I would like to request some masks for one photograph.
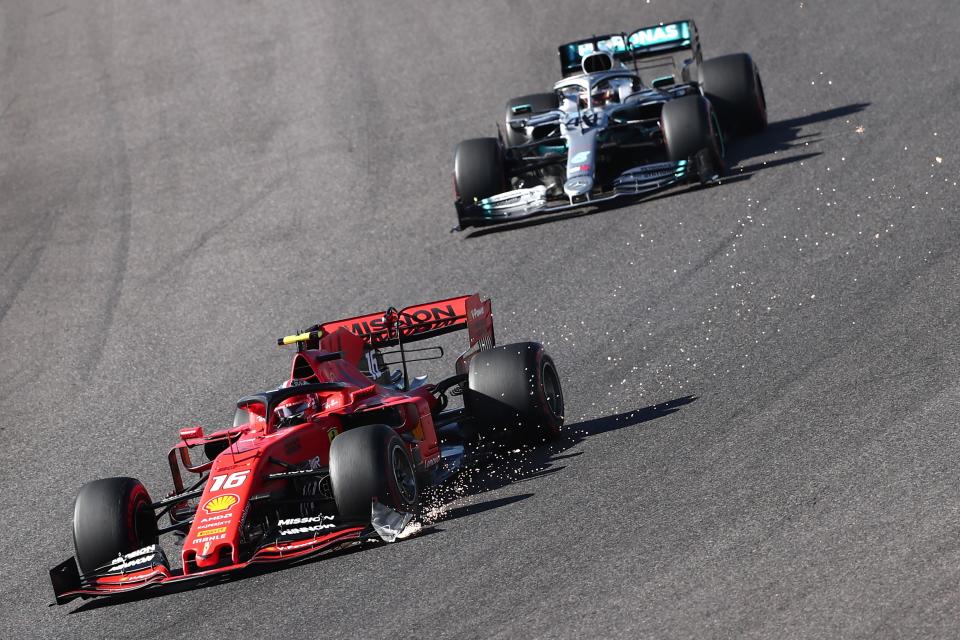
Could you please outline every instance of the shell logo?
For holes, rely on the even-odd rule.
[[[234,494],[223,494],[210,499],[203,505],[203,509],[209,514],[221,512],[228,510],[239,502],[238,496]]]

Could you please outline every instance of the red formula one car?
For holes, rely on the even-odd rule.
[[[156,502],[139,481],[124,476],[99,480],[83,485],[76,500],[73,526],[76,555],[49,572],[58,605],[79,597],[108,596],[156,585],[214,576],[260,563],[300,559],[366,540],[394,541],[416,511],[424,488],[451,479],[480,441],[496,437],[535,442],[556,433],[563,424],[563,397],[556,367],[541,345],[534,342],[495,346],[490,302],[470,295],[322,324],[277,342],[297,345],[289,378],[277,389],[240,398],[233,427],[206,435],[201,427],[184,428],[168,456],[175,490]],[[433,384],[407,375],[408,362],[443,357],[442,347],[408,348],[409,343],[464,329],[469,333],[469,348],[456,359],[455,375]],[[182,537],[179,567],[172,566],[158,539],[169,532]],[[449,396],[463,395],[463,408],[448,409]],[[200,450],[205,460],[193,461]],[[196,477],[185,481],[184,471]],[[391,373],[390,364],[402,366]]]

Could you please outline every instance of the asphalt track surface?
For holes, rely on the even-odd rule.
[[[952,0],[905,2],[754,1],[736,2],[317,2],[89,3],[36,0],[0,4],[0,482],[2,638],[193,638],[735,637],[894,638],[955,636],[960,615],[960,502],[958,498],[960,333],[957,117],[960,17]],[[54,607],[46,570],[71,553],[72,498],[82,483],[101,476],[135,474],[158,496],[169,488],[165,454],[181,425],[223,426],[237,396],[276,385],[287,373],[289,353],[273,345],[277,335],[317,321],[479,290],[493,298],[499,341],[543,340],[562,371],[570,430],[553,446],[496,462],[419,537],[241,579],[112,605]],[[680,190],[638,204],[526,223],[486,233],[452,235],[451,152],[459,139],[491,134],[506,98],[545,88],[557,77],[555,45],[577,37],[688,16],[697,19],[707,55],[753,52],[765,81],[772,125],[765,134],[731,146],[732,177],[717,188]]]

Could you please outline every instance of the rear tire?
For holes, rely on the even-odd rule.
[[[539,343],[528,342],[505,345],[482,351],[472,357],[469,364],[468,383],[465,401],[468,410],[481,424],[481,430],[497,439],[513,443],[534,444],[559,434],[564,420],[564,405],[559,376],[553,360]]]
[[[701,183],[706,183],[721,176],[724,170],[722,141],[716,118],[709,101],[698,95],[688,95],[666,103],[661,114],[661,122],[669,159],[673,161],[690,160]]]
[[[113,477],[94,481],[83,485],[76,499],[74,513],[74,540],[77,564],[82,574],[92,573],[108,564],[117,557],[158,542],[158,535],[155,512],[151,506],[152,501],[143,484],[134,478],[124,477]]]
[[[415,510],[419,496],[416,474],[410,454],[404,442],[393,429],[385,425],[365,425],[341,433],[333,440],[330,450],[330,479],[335,500],[340,516],[346,520],[369,522],[371,518],[371,508],[373,499],[397,511],[410,513]]]
[[[755,133],[764,130],[767,125],[767,111],[764,91],[758,70],[752,58],[746,52],[718,57],[703,62],[699,76],[702,91],[712,104],[724,130],[732,133],[745,134]]]
[[[559,105],[556,93],[542,93],[523,96],[508,101],[505,108],[504,133],[505,142],[508,148],[517,146],[531,142],[525,131],[514,129],[510,126],[510,122],[519,118],[527,118],[532,115],[558,109]],[[529,110],[525,110],[521,113],[516,113],[513,108],[529,104]]]

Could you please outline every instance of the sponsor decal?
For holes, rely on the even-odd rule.
[[[156,544],[148,546],[118,557],[112,560],[107,570],[108,573],[123,572],[129,569],[139,568],[143,568],[148,565],[153,565],[158,554],[158,548]]]
[[[457,313],[452,304],[441,307],[421,308],[406,312],[396,318],[396,329],[402,337],[408,337],[451,326],[457,324]],[[389,329],[385,316],[359,320],[350,325],[342,325],[354,334],[363,337],[369,337],[370,341],[382,342],[392,338],[393,332]],[[335,324],[329,328],[336,328]]]
[[[279,527],[303,524],[320,523],[334,520],[334,516],[320,514],[322,515],[279,520],[278,525]]]
[[[623,37],[616,35],[604,40],[597,41],[597,50],[612,53],[616,53],[624,51],[626,49]],[[583,57],[595,51],[594,42],[579,43],[577,50],[579,57]]]
[[[470,310],[469,314],[472,319],[476,320],[482,318],[484,314],[484,309],[481,307],[477,307]]]
[[[229,513],[204,516],[199,522],[201,525],[204,524],[222,521],[227,521],[233,518],[233,512],[227,512]]]
[[[217,514],[203,517],[199,520],[198,524],[202,526],[207,526],[213,524],[225,523],[229,521],[233,518],[233,512],[228,512],[224,514]]]
[[[280,535],[299,535],[309,533],[315,533],[322,530],[335,528],[335,524],[321,524],[312,526],[292,528],[293,529],[280,530]]]
[[[155,551],[156,545],[152,545],[119,557],[112,560],[110,566],[110,571],[123,570],[132,567],[149,563]]]
[[[331,529],[337,526],[332,522],[335,516],[329,515],[320,515],[316,516],[281,520],[278,523],[280,535],[294,535],[306,533],[311,533],[327,529]]]
[[[196,535],[199,538],[205,538],[207,537],[225,533],[228,529],[224,526],[220,526],[222,527],[217,527],[198,531]]]
[[[570,164],[579,164],[586,163],[589,159],[592,151],[586,150],[588,151],[583,151],[576,154],[569,160]]]
[[[687,23],[675,23],[642,29],[631,35],[629,39],[631,47],[645,47],[685,39],[689,37],[689,28]]]
[[[234,494],[223,494],[214,497],[206,501],[202,507],[207,514],[217,513],[229,510],[239,502],[239,497]]]
[[[327,430],[327,434],[328,440],[332,443],[333,439],[337,436],[339,432],[337,428],[333,427],[332,427]]]
[[[221,534],[219,535],[203,538],[196,538],[191,541],[191,544],[194,545],[203,544],[205,549],[213,542],[227,539],[225,534]],[[202,555],[206,555],[206,551],[204,551]]]

